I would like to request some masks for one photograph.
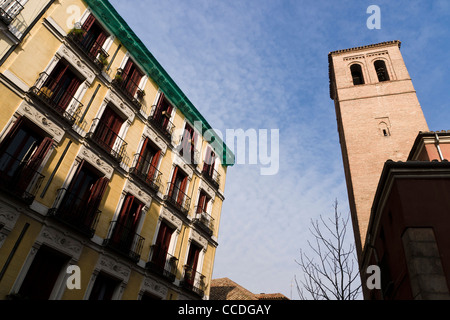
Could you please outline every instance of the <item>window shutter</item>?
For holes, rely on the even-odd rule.
[[[87,32],[87,30],[88,32],[96,20],[95,18],[91,13],[87,18],[83,24],[82,29]]]

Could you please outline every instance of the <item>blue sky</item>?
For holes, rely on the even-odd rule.
[[[223,132],[227,129],[280,129],[280,168],[278,174],[271,176],[262,176],[258,165],[235,165],[228,170],[225,194],[213,278],[227,277],[256,293],[280,292],[294,299],[299,298],[294,288],[290,288],[294,277],[302,274],[294,260],[299,258],[299,250],[307,246],[309,219],[332,214],[334,199],[338,198],[340,211],[346,215],[349,210],[333,101],[329,97],[328,63],[327,56],[330,51],[392,40],[402,40],[401,51],[431,131],[450,129],[449,51],[450,47],[450,1],[351,1],[247,0],[194,0],[136,1],[112,0],[111,2],[183,91],[213,127]],[[367,9],[371,5],[378,5],[381,10],[381,30],[370,30],[366,27]]]

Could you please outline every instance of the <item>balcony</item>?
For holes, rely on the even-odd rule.
[[[167,195],[163,198],[176,209],[182,213],[182,214],[187,215],[187,214],[189,210],[191,198],[188,196],[173,183],[169,182],[167,185]]]
[[[18,159],[7,153],[3,153],[0,157],[0,188],[6,193],[19,199],[29,206],[32,203],[41,184],[44,178],[42,174],[38,173],[32,165],[28,165],[28,163]]]
[[[0,0],[0,20],[7,25],[9,25],[17,16],[23,9],[24,7],[16,0]]]
[[[111,221],[109,232],[110,236],[104,240],[103,244],[108,247],[117,252],[129,258],[135,262],[139,261],[145,239],[136,233],[135,233],[134,229],[118,221]]]
[[[79,119],[79,114],[83,106],[83,104],[79,101],[63,87],[63,83],[57,81],[44,72],[41,72],[34,86],[30,87],[29,94],[38,100],[48,108],[56,115],[72,125]]]
[[[132,167],[130,169],[130,173],[132,174],[143,182],[148,186],[155,192],[159,192],[160,187],[161,183],[161,179],[162,173],[153,166],[150,162],[145,160],[141,154],[135,154],[133,161]]]
[[[162,134],[164,138],[168,140],[170,143],[172,135],[172,134],[175,127],[171,121],[170,120],[171,115],[164,111],[160,112],[162,113],[156,112],[157,105],[153,105],[152,108],[148,121]]]
[[[109,127],[99,118],[95,118],[91,127],[91,129],[87,136],[91,140],[107,153],[113,157],[113,159],[120,163],[126,156],[126,151],[127,143],[121,138]]]
[[[135,108],[138,112],[142,109],[142,105],[141,100],[142,102],[145,92],[139,88],[139,84],[132,81],[132,79],[123,79],[123,70],[119,67],[115,76],[113,80],[112,79],[112,84],[122,95],[126,97],[129,101]]]
[[[173,256],[169,254],[164,250],[162,250],[161,246],[157,244],[151,246],[150,257],[150,261],[146,263],[146,268],[149,270],[171,282],[175,280],[177,269],[177,263],[178,259]]]
[[[216,170],[209,165],[205,163],[204,163],[202,172],[202,176],[213,185],[216,189],[219,188],[220,182],[220,175],[217,170]]]
[[[180,286],[184,289],[193,293],[199,296],[199,297],[203,297],[205,289],[206,289],[205,276],[196,271],[192,269],[192,267],[188,265],[184,265],[185,274],[184,275],[183,279],[180,283]]]
[[[68,33],[66,38],[73,44],[75,48],[81,52],[87,59],[92,62],[99,71],[103,70],[103,69],[108,63],[107,58],[108,60],[109,55],[102,47],[102,43],[96,42],[93,35],[86,34],[85,30],[81,28],[77,29],[74,28]]]
[[[79,198],[77,194],[68,191],[67,189],[62,188],[57,191],[57,196],[55,202],[55,206],[49,210],[48,214],[57,220],[65,224],[75,230],[90,238],[94,235],[101,211],[91,206],[88,200]]]
[[[213,234],[214,228],[214,218],[209,214],[199,207],[196,207],[195,210],[196,213],[194,223],[195,223],[210,236]]]

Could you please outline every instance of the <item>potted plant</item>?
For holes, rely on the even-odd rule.
[[[79,28],[74,28],[69,31],[69,32],[73,37],[74,38],[78,40],[82,40],[83,36],[85,32],[83,29]]]
[[[108,64],[109,63],[107,58],[105,54],[102,51],[99,56],[98,60],[102,68],[106,67]]]

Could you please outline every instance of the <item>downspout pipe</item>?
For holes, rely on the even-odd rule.
[[[444,157],[443,157],[439,143],[440,141],[439,142],[439,137],[437,133],[435,131],[435,145],[437,149],[440,159],[442,162],[444,159]]]

